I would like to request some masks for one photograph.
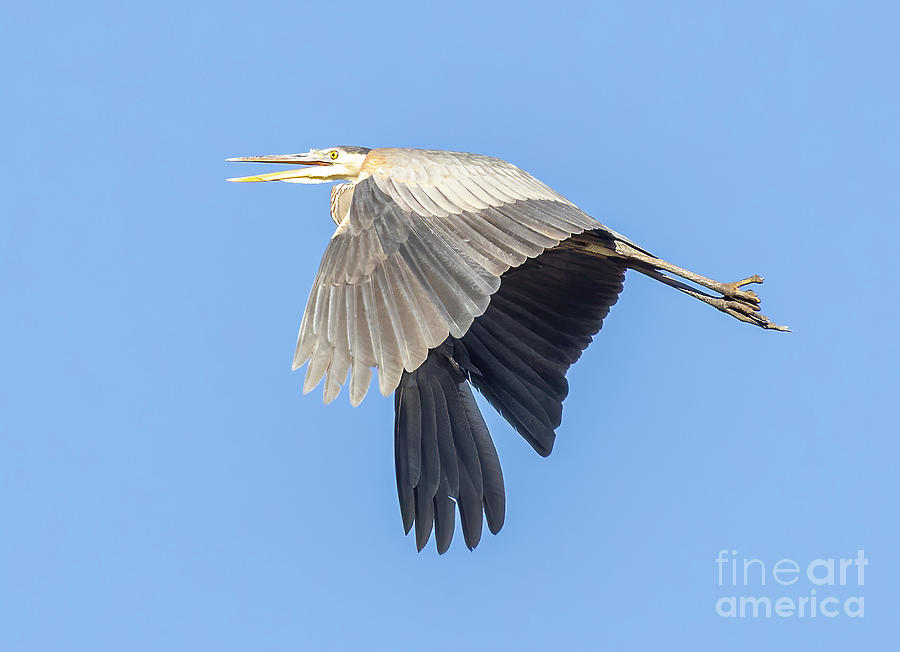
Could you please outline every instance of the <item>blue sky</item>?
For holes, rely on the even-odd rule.
[[[900,161],[899,10],[891,2],[615,3],[274,3],[20,4],[5,11],[2,194],[0,198],[0,431],[0,647],[6,650],[504,649],[892,649],[898,633],[898,438],[897,263]],[[226,156],[299,151],[336,144],[460,149],[500,156],[535,174],[605,223],[666,259],[727,282],[758,272],[765,313],[795,329],[789,336],[748,327],[634,273],[602,332],[570,374],[571,388],[554,454],[542,460],[488,408],[485,412],[503,463],[508,495],[507,526],[470,553],[458,539],[443,558],[403,537],[393,478],[392,403],[373,392],[360,408],[300,394],[302,377],[289,368],[305,299],[331,231],[326,187],[223,182],[255,168],[224,163]],[[864,586],[819,587],[818,596],[864,596],[866,617],[724,619],[714,606],[725,595],[810,597],[812,584],[718,587],[716,560],[721,549],[766,562],[853,557],[862,548],[868,560]]]

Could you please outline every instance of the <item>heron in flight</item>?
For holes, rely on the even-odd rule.
[[[566,372],[589,344],[621,292],[626,268],[645,274],[746,323],[766,329],[786,330],[760,313],[758,295],[744,287],[764,280],[756,275],[730,284],[712,280],[664,261],[598,221],[528,173],[501,159],[468,153],[416,149],[339,146],[300,154],[240,157],[228,161],[291,164],[300,168],[230,179],[239,182],[339,183],[331,188],[331,217],[337,226],[324,253],[300,326],[293,368],[307,364],[303,393],[311,391],[324,379],[324,402],[332,402],[346,383],[354,407],[365,398],[375,368],[382,395],[394,394],[394,437],[396,480],[404,532],[415,528],[416,546],[421,551],[434,531],[437,550],[442,554],[450,547],[458,508],[465,543],[471,550],[480,542],[484,518],[495,535],[505,520],[505,489],[497,451],[470,388],[474,385],[541,457],[551,453],[568,389]]]

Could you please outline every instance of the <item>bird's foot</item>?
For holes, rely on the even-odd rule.
[[[757,294],[751,290],[740,290],[743,285],[763,283],[764,278],[755,275],[736,282],[723,284],[719,290],[723,296],[710,302],[713,306],[739,320],[762,328],[788,332],[791,328],[776,324],[767,317],[759,312],[760,308],[760,300]]]
[[[757,294],[751,290],[741,290],[743,286],[751,284],[759,284],[763,283],[764,279],[758,275],[754,275],[732,283],[723,283],[718,290],[724,297],[753,306],[753,310],[758,311],[759,309],[760,300]]]

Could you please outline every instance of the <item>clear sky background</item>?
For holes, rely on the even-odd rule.
[[[0,244],[0,645],[4,651],[396,649],[896,649],[900,540],[898,520],[898,215],[900,211],[900,11],[893,2],[350,3],[349,2],[21,3],[4,10]],[[402,531],[394,484],[391,401],[372,392],[360,408],[301,395],[302,376],[289,368],[307,293],[332,230],[326,186],[224,183],[259,168],[224,163],[226,156],[303,151],[338,144],[442,148],[496,154],[535,174],[605,223],[665,258],[726,282],[761,273],[764,312],[795,330],[789,335],[753,329],[633,272],[602,333],[569,375],[571,388],[553,456],[542,460],[488,407],[485,412],[502,460],[508,494],[507,526],[469,553],[458,534],[449,554],[420,553]],[[722,548],[765,561],[868,556],[864,587],[818,587],[819,597],[864,595],[866,617],[722,619],[714,609],[721,595],[809,597],[812,584],[718,587],[715,558]]]

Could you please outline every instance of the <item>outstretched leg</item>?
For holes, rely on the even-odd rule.
[[[753,291],[737,291],[744,295],[751,295],[749,299],[737,298],[723,294],[723,297],[716,297],[695,289],[688,285],[663,274],[656,269],[650,267],[634,266],[633,269],[677,289],[718,309],[742,321],[767,329],[783,331],[790,331],[789,327],[775,324],[768,318],[759,312],[759,299]],[[736,289],[748,283],[760,283],[764,280],[757,275],[732,284]]]
[[[707,278],[636,249],[626,243],[616,242],[616,249],[619,253],[623,248],[627,256],[629,267],[698,299],[739,320],[767,329],[783,331],[791,331],[788,327],[776,324],[760,312],[760,299],[754,291],[740,289],[748,284],[761,284],[764,279],[756,275],[731,283],[724,283]],[[710,295],[662,273],[663,270],[681,278],[719,293],[721,297]]]
[[[763,278],[756,275],[731,283],[724,283],[707,278],[658,258],[620,238],[598,230],[573,236],[561,243],[560,247],[575,249],[585,254],[622,260],[626,266],[679,290],[741,321],[766,329],[789,331],[788,327],[776,324],[760,312],[760,299],[754,291],[741,289],[746,285],[763,283]],[[662,272],[667,272],[682,279],[716,292],[722,296],[711,295]]]

